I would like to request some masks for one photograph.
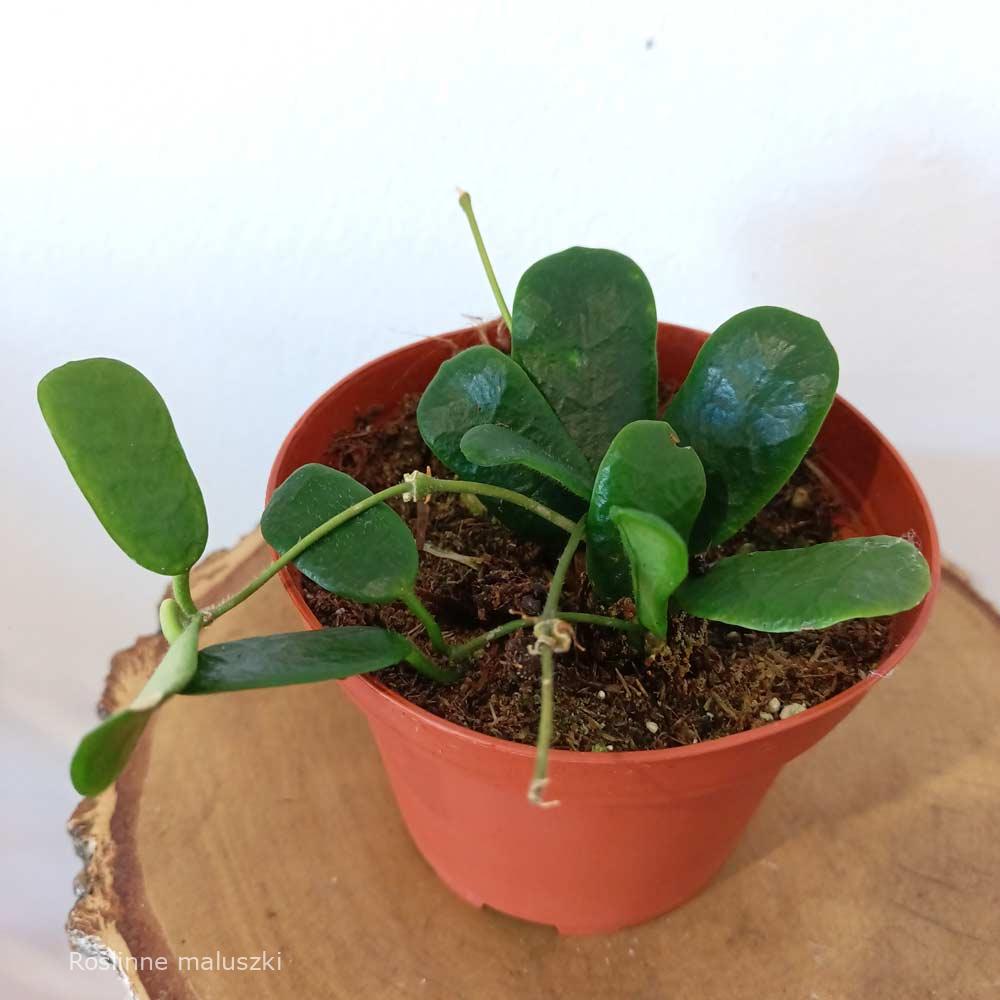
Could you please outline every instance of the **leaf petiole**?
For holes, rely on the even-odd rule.
[[[428,635],[432,646],[437,652],[447,655],[451,654],[451,647],[444,639],[439,625],[430,611],[413,591],[409,590],[400,595],[400,599],[411,613],[420,621]]]
[[[452,670],[444,669],[438,666],[415,647],[405,659],[415,669],[437,683],[444,684],[452,684],[461,678],[463,671],[458,669]]]
[[[173,590],[176,604],[187,618],[195,617],[199,613],[191,594],[189,571],[173,576]]]

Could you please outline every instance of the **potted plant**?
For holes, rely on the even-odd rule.
[[[39,383],[39,405],[75,479],[113,540],[143,567],[173,578],[173,594],[159,609],[168,652],[134,702],[83,737],[70,769],[79,792],[96,795],[116,778],[157,707],[167,698],[336,679],[366,715],[415,843],[444,881],[464,898],[571,932],[608,931],[649,918],[690,898],[719,868],[780,768],[827,733],[912,646],[927,617],[938,570],[937,542],[927,504],[901,459],[863,417],[836,396],[838,359],[818,322],[767,306],[735,315],[711,336],[658,324],[650,285],[634,262],[612,251],[574,248],[536,262],[520,280],[511,314],[497,284],[466,194],[460,198],[504,322],[489,334],[471,329],[409,346],[352,374],[315,403],[289,434],[272,470],[261,529],[276,558],[254,581],[214,607],[195,607],[187,576],[206,546],[207,522],[202,497],[161,397],[141,374],[119,361],[91,358],[54,369]],[[204,646],[201,633],[279,572],[310,631]],[[376,445],[358,478],[347,473],[358,421]],[[556,711],[561,669],[573,676],[574,702]],[[488,577],[490,601],[469,607]],[[816,662],[829,665],[822,685],[811,682]],[[469,704],[495,718],[469,717]],[[392,465],[413,455],[424,465]]]

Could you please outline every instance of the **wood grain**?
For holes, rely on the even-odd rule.
[[[73,946],[136,960],[163,958],[166,969],[127,970],[129,985],[139,998],[345,998],[687,998],[968,998],[1000,996],[1000,682],[997,670],[998,616],[953,572],[947,573],[933,621],[914,654],[821,745],[786,769],[724,871],[705,893],[681,910],[636,929],[601,938],[559,938],[554,931],[462,904],[440,884],[412,846],[395,810],[365,723],[332,684],[175,700],[159,714],[118,786],[77,808],[69,828],[86,862],[68,928]],[[210,630],[209,641],[299,627],[281,586],[274,582]],[[195,577],[195,599],[215,599],[238,588],[267,558],[256,535],[203,563]],[[161,639],[148,636],[115,657],[101,704],[108,711],[128,700],[161,655]],[[179,970],[179,957],[252,956],[281,953],[281,971]]]

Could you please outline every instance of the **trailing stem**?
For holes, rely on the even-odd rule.
[[[540,658],[540,714],[533,774],[528,791],[528,800],[538,806],[550,807],[558,804],[558,800],[544,800],[544,793],[548,780],[548,761],[553,733],[554,687],[554,653],[567,650],[572,642],[572,634],[567,625],[565,629],[559,629],[558,604],[568,571],[585,531],[585,518],[581,518],[574,528],[560,557],[554,572],[540,622],[535,625],[536,642],[534,648]]]
[[[173,579],[176,603],[188,615],[200,614],[204,625],[208,625],[253,595],[283,568],[296,560],[310,547],[353,518],[389,499],[400,496],[405,500],[421,500],[435,493],[454,493],[489,497],[517,505],[569,532],[569,539],[554,571],[547,599],[541,617],[515,619],[458,645],[448,644],[435,617],[413,592],[404,593],[400,599],[424,627],[433,648],[455,664],[461,664],[490,643],[530,625],[535,628],[536,648],[541,660],[542,694],[535,772],[529,796],[536,804],[544,804],[541,797],[546,781],[548,752],[552,737],[552,698],[553,652],[568,648],[571,632],[568,622],[591,624],[640,635],[643,627],[638,623],[612,617],[578,612],[565,612],[557,617],[559,599],[572,558],[584,535],[584,518],[576,523],[529,497],[501,487],[469,481],[439,479],[417,472],[408,474],[402,482],[374,494],[336,514],[304,536],[237,593],[215,606],[199,612],[191,600],[187,575]],[[449,670],[438,666],[420,653],[409,661],[419,671],[441,683],[452,683],[461,677],[464,666]]]
[[[418,472],[419,482],[415,485],[419,493],[454,493],[484,496],[511,503],[529,511],[567,532],[573,532],[574,522],[534,499],[503,487],[469,481],[436,479]]]
[[[541,620],[536,617],[528,616],[512,620],[459,645],[451,646],[450,658],[460,662],[470,657],[490,643],[528,626],[534,626]],[[640,636],[644,630],[640,623],[618,618],[586,613],[560,611],[560,618],[566,622],[595,625],[625,632],[633,636]]]
[[[413,591],[402,594],[401,600],[409,610],[422,624],[434,649],[441,654],[450,655],[451,647],[445,642],[439,625],[430,610],[424,605]]]
[[[529,785],[527,796],[530,803],[545,808],[553,807],[559,804],[559,800],[545,800],[544,794],[548,781],[548,760],[553,731],[554,691],[554,654],[551,646],[542,645],[539,652],[540,658],[540,710],[533,775]]]
[[[387,499],[404,494],[412,488],[408,482],[402,482],[372,495],[347,508],[312,530],[272,563],[253,580],[238,592],[214,607],[202,612],[206,626],[237,606],[255,593],[282,569],[303,554],[307,549],[344,523]]]
[[[417,500],[434,493],[463,493],[487,496],[508,502],[525,509],[569,532],[574,530],[574,522],[535,500],[511,490],[486,484],[456,480],[442,480],[417,472],[408,475],[404,481],[374,494],[340,512],[315,528],[273,562],[245,587],[226,600],[202,613],[206,625],[217,619],[250,597],[283,568],[296,560],[311,546],[348,521],[384,501],[397,496]],[[176,592],[181,578],[174,578]],[[185,608],[178,594],[178,604]],[[190,602],[190,594],[187,590],[187,597]],[[192,604],[192,613],[197,613]]]

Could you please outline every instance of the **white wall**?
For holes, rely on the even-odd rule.
[[[571,244],[610,246],[633,255],[651,278],[662,318],[709,328],[753,303],[784,304],[820,318],[842,355],[842,392],[873,418],[915,465],[939,515],[945,550],[998,599],[996,366],[1000,360],[998,254],[1000,223],[999,18],[992,3],[691,4],[467,3],[462,4],[184,5],[19,4],[7,11],[0,29],[0,322],[5,372],[0,404],[4,476],[2,665],[8,754],[32,750],[14,795],[35,800],[29,825],[0,835],[26,863],[2,865],[0,898],[35,898],[28,920],[0,928],[13,946],[60,957],[59,929],[74,865],[57,827],[74,799],[62,773],[66,754],[91,713],[109,651],[149,628],[161,583],[123,561],[77,496],[34,408],[34,383],[53,364],[97,353],[123,357],[148,373],[168,400],[209,504],[213,546],[227,545],[256,521],[269,462],[287,428],[316,395],[361,361],[420,336],[464,325],[463,315],[495,311],[454,196],[455,184],[472,191],[501,281],[509,293],[530,261]]]

